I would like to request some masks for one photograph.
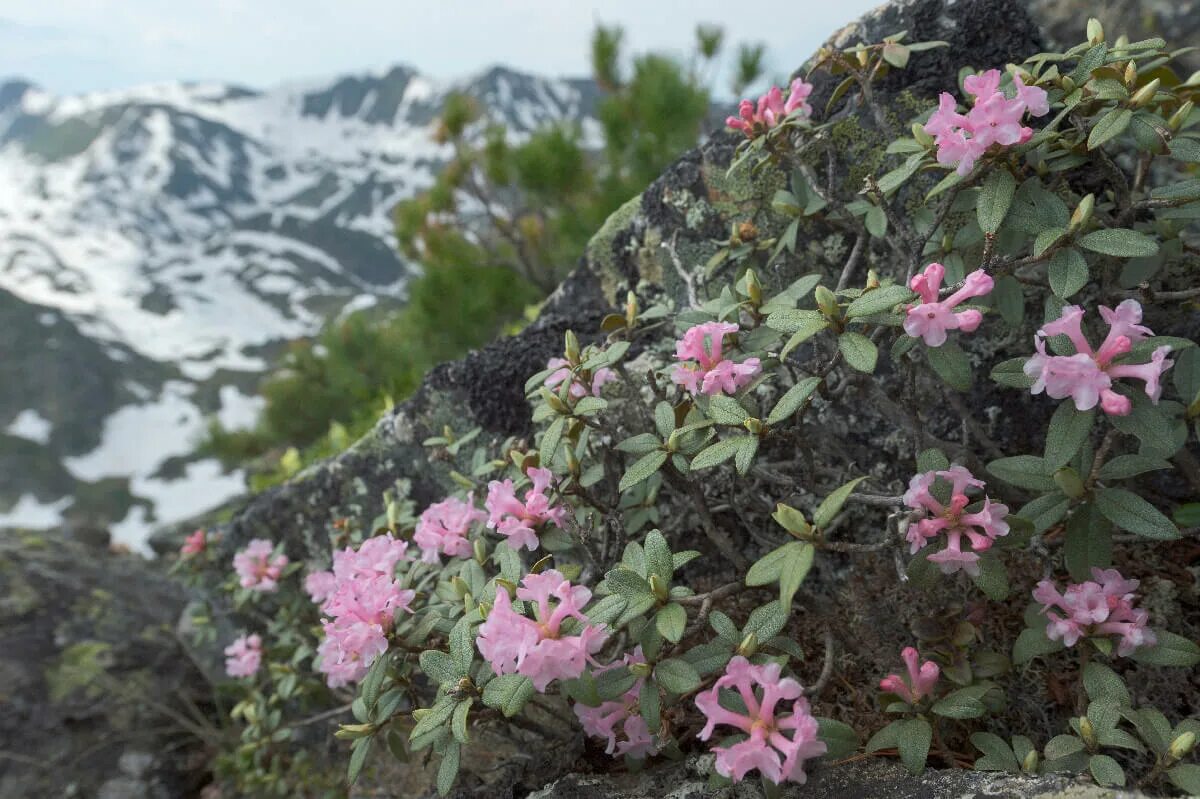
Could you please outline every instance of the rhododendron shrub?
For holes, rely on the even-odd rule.
[[[592,327],[567,332],[553,353],[539,327],[524,384],[530,427],[455,429],[453,420],[409,420],[429,435],[417,485],[391,488],[377,518],[331,519],[330,546],[303,553],[307,577],[290,579],[269,542],[254,542],[238,556],[239,604],[275,614],[264,630],[238,620],[265,645],[255,679],[238,682],[267,711],[322,700],[347,706],[337,737],[348,742],[351,781],[384,752],[436,761],[438,789],[488,790],[471,749],[501,738],[526,748],[586,740],[594,757],[648,761],[688,754],[715,787],[755,778],[771,793],[847,757],[897,757],[907,770],[959,766],[977,748],[977,769],[1078,774],[1098,783],[1196,792],[1195,720],[1182,718],[1186,670],[1200,663],[1186,562],[1199,525],[1200,355],[1194,341],[1196,180],[1182,175],[1200,161],[1194,81],[1170,78],[1172,55],[1159,40],[1109,42],[1094,23],[1087,43],[1013,64],[963,64],[964,109],[951,93],[880,105],[881,78],[943,43],[906,41],[905,35],[822,50],[791,86],[742,105],[705,155],[704,178],[753,188],[745,197],[660,198],[670,213],[705,222],[703,236],[619,240],[663,281],[620,286],[626,301]],[[869,159],[848,145],[848,131],[878,139]],[[731,218],[729,239],[712,239],[709,211]],[[210,552],[182,559],[180,572],[216,559]],[[277,734],[253,711],[256,741]],[[812,106],[809,84],[833,87]],[[1139,691],[1124,685],[1136,663]],[[609,297],[620,279],[604,272]]]

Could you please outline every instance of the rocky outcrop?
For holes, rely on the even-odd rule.
[[[103,799],[173,799],[196,794],[207,768],[204,741],[218,732],[208,719],[211,692],[175,638],[174,626],[185,601],[179,586],[141,558],[109,554],[106,541],[84,536],[54,540],[11,531],[0,533],[0,797],[99,797]]]

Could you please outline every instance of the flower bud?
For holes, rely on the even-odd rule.
[[[818,285],[815,290],[814,295],[820,310],[826,317],[832,320],[840,318],[840,314],[837,299],[833,292],[825,286]]]
[[[1075,230],[1084,227],[1090,220],[1094,211],[1095,199],[1095,195],[1090,193],[1082,199],[1072,215],[1070,223],[1070,229]]]
[[[737,649],[737,654],[748,658],[756,652],[759,643],[757,633],[751,632],[744,637]]]
[[[1060,78],[1059,83],[1065,94],[1069,94],[1077,88],[1074,81],[1069,75],[1064,75]]]
[[[564,337],[565,341],[564,352],[568,361],[573,365],[577,365],[580,360],[580,347],[578,339],[575,333],[571,330],[567,330]]]
[[[1083,496],[1085,492],[1085,487],[1078,473],[1072,467],[1062,467],[1055,472],[1053,476],[1054,481],[1066,496],[1072,499],[1077,499]]]
[[[923,125],[919,123],[913,123],[911,127],[912,135],[917,142],[924,147],[928,147],[934,144],[934,137],[925,131]]]
[[[1195,104],[1192,100],[1188,100],[1171,116],[1168,122],[1168,126],[1173,132],[1177,132],[1187,120],[1191,114]]]
[[[881,284],[877,271],[873,269],[869,269],[867,275],[867,281],[865,287],[868,290],[873,290],[879,288]]]
[[[1095,45],[1105,41],[1105,36],[1102,24],[1097,18],[1090,18],[1087,23],[1086,31],[1089,44]]]
[[[546,555],[533,564],[533,565],[530,569],[530,574],[537,574],[543,572],[553,559],[553,555]]]
[[[1155,78],[1140,89],[1132,96],[1130,101],[1132,106],[1136,108],[1140,108],[1145,106],[1152,102],[1161,83],[1160,78]]]
[[[658,574],[651,574],[648,581],[651,589],[657,598],[661,601],[665,602],[670,598],[669,593],[669,586],[662,580]]]
[[[1168,753],[1174,760],[1180,760],[1187,756],[1194,749],[1197,740],[1197,736],[1195,732],[1189,730],[1182,733],[1171,742]]]
[[[651,664],[644,662],[631,664],[629,667],[629,671],[635,676],[641,678],[646,678],[650,676],[652,672],[652,668]]]
[[[480,602],[478,605],[478,609],[481,617],[484,621],[487,619],[491,609],[492,605],[486,602]]]
[[[573,447],[569,446],[565,448],[565,458],[568,471],[572,476],[578,477],[581,472],[581,466]]]
[[[627,296],[625,311],[626,327],[633,328],[639,312],[637,297],[633,291],[628,291]]]
[[[1124,82],[1127,87],[1131,87],[1136,83],[1137,73],[1136,65],[1134,62],[1130,61],[1125,68],[1124,73]]]
[[[863,49],[858,51],[857,52],[856,57],[858,62],[860,66],[865,67],[869,64],[869,54],[867,50]]]
[[[476,539],[473,544],[474,558],[478,564],[482,566],[486,562],[487,556],[486,547],[481,539]]]
[[[764,427],[761,421],[755,418],[748,418],[743,423],[743,425],[748,432],[755,436],[759,436],[762,434]]]
[[[762,287],[756,274],[753,269],[749,269],[746,274],[746,284],[747,294],[752,304],[756,307],[762,304]]]
[[[1022,770],[1028,774],[1033,774],[1037,771],[1039,763],[1039,757],[1036,749],[1031,749],[1025,757],[1021,765]]]
[[[553,392],[544,387],[541,390],[541,395],[544,401],[554,410],[558,413],[563,414],[569,412],[569,408],[566,403]],[[565,379],[564,384],[569,385],[571,381]]]
[[[451,580],[451,584],[455,592],[460,599],[465,597],[470,594],[470,589],[468,585],[461,577],[456,575]]]
[[[1079,723],[1080,735],[1089,750],[1094,750],[1097,744],[1097,740],[1094,727],[1090,719],[1085,716],[1080,718]]]
[[[747,242],[755,240],[758,236],[759,231],[753,222],[748,220],[740,223],[737,228],[740,241]]]

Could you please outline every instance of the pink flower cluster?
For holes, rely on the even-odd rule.
[[[890,674],[880,681],[880,688],[899,697],[910,705],[915,705],[924,698],[931,696],[940,676],[940,668],[932,661],[919,662],[919,653],[914,647],[906,647],[901,654],[907,669],[907,677],[896,674]]]
[[[545,379],[544,384],[547,388],[553,388],[560,385],[565,381],[570,379],[569,395],[576,399],[589,395],[600,397],[601,389],[604,385],[617,379],[616,372],[608,368],[600,368],[592,374],[590,385],[585,383],[578,375],[573,375],[568,361],[562,358],[551,358],[547,364],[547,368],[557,369]]]
[[[413,538],[414,543],[422,550],[422,562],[435,564],[440,561],[440,554],[452,557],[470,557],[474,551],[467,535],[472,525],[487,518],[487,514],[473,506],[473,493],[468,495],[466,501],[452,497],[430,506],[420,515]]]
[[[1011,100],[1000,89],[1001,71],[994,69],[966,78],[963,83],[966,93],[974,97],[972,107],[965,115],[958,113],[956,99],[949,93],[941,92],[938,109],[923,128],[925,132],[935,137],[938,162],[946,166],[957,165],[958,174],[966,176],[986,150],[993,145],[1007,146],[1027,142],[1034,132],[1021,124],[1025,112],[1037,118],[1048,113],[1049,107],[1046,91],[1035,86],[1025,86],[1019,74],[1012,77],[1017,92]]]
[[[804,760],[824,754],[828,748],[825,743],[817,739],[818,725],[810,712],[808,701],[803,697],[800,683],[793,679],[781,677],[781,668],[776,662],[756,667],[743,656],[735,656],[729,663],[724,674],[711,689],[696,696],[696,704],[708,721],[698,737],[705,742],[712,736],[717,725],[726,725],[747,734],[749,738],[727,747],[715,747],[717,772],[738,782],[755,768],[769,781],[778,784],[788,780],[801,784],[805,783]],[[719,702],[720,690],[736,688],[746,708],[745,715],[723,708]],[[790,712],[782,713],[776,706],[781,702],[791,702]],[[756,686],[761,689],[761,699],[755,692]]]
[[[533,552],[540,544],[536,529],[548,522],[561,526],[566,510],[560,506],[553,506],[546,493],[553,481],[553,474],[546,468],[529,468],[526,472],[533,484],[531,489],[526,492],[524,501],[517,498],[515,488],[511,479],[490,482],[485,506],[488,511],[487,527],[506,537],[509,546],[517,550],[525,547]]]
[[[274,555],[274,545],[267,539],[252,539],[243,551],[236,554],[233,560],[234,569],[240,579],[240,586],[259,592],[273,592],[277,590],[280,577],[289,560],[284,554]]]
[[[739,103],[739,116],[728,116],[725,123],[728,127],[742,131],[749,139],[765,133],[792,113],[797,112],[804,117],[811,116],[812,108],[807,102],[807,97],[811,94],[813,86],[797,77],[790,84],[788,98],[784,98],[780,87],[774,86],[759,98],[757,104],[746,98]]]
[[[639,678],[619,700],[602,702],[599,706],[592,707],[578,703],[574,704],[574,711],[586,734],[607,740],[606,754],[617,756],[628,756],[639,760],[658,753],[658,746],[639,710],[639,695],[645,678]],[[644,663],[645,659],[639,645],[634,652],[625,655],[624,663],[628,665]],[[618,742],[618,736],[623,733],[625,739]]]
[[[749,383],[762,370],[759,358],[749,358],[740,363],[724,358],[723,347],[724,336],[739,333],[739,326],[733,323],[707,322],[692,327],[685,332],[683,338],[677,341],[675,357],[684,363],[676,365],[671,376],[672,381],[685,388],[694,395],[701,393],[712,396],[719,393],[732,394]]]
[[[244,634],[223,650],[226,657],[226,672],[228,676],[236,678],[253,676],[260,668],[262,655],[262,644],[261,637],[256,634],[246,635]]]
[[[544,692],[552,680],[578,678],[593,655],[600,649],[607,637],[603,625],[591,625],[581,610],[591,598],[591,591],[583,586],[574,586],[556,569],[527,575],[516,592],[516,599],[533,602],[535,619],[531,619],[514,611],[506,588],[498,587],[494,604],[485,621],[478,629],[477,647],[496,675],[518,673],[529,677],[538,692]],[[561,635],[561,626],[569,618],[575,618],[582,625],[578,635]]]
[[[186,537],[185,541],[180,550],[180,557],[186,557],[194,556],[204,552],[207,546],[207,532],[203,529],[198,529]]]
[[[318,648],[317,669],[327,675],[327,684],[334,688],[363,679],[373,661],[388,649],[387,633],[391,630],[397,610],[407,610],[415,595],[415,590],[402,588],[395,576],[396,565],[406,558],[406,543],[388,534],[365,540],[358,549],[346,548],[334,555],[332,572],[313,572],[305,579],[305,588],[314,602],[321,603],[322,613],[333,618],[323,620],[325,638]]]
[[[943,573],[950,574],[962,570],[973,576],[980,575],[979,552],[989,549],[996,538],[1009,534],[1009,525],[1005,520],[1009,510],[1006,505],[992,502],[985,495],[982,508],[973,514],[964,512],[970,501],[966,495],[968,487],[983,488],[987,483],[977,479],[964,467],[954,464],[948,470],[927,472],[913,476],[903,499],[910,508],[927,511],[931,516],[909,526],[907,536],[913,554],[928,545],[929,540],[944,533],[947,537],[947,547],[927,557],[929,561],[938,564]],[[931,490],[938,476],[951,483],[951,498],[949,504],[945,506],[934,497]],[[962,551],[962,537],[967,538],[973,551]]]
[[[1117,570],[1092,568],[1093,581],[1068,585],[1063,593],[1059,593],[1054,583],[1048,580],[1040,581],[1033,593],[1034,599],[1043,605],[1042,611],[1048,619],[1046,634],[1052,640],[1062,640],[1065,646],[1073,646],[1083,637],[1116,635],[1120,637],[1116,653],[1121,656],[1128,656],[1139,646],[1153,646],[1157,642],[1154,633],[1147,628],[1148,614],[1144,609],[1134,609],[1135,596],[1132,592],[1139,586],[1139,580],[1125,580]],[[1049,610],[1054,606],[1063,612],[1063,617]]]
[[[1100,314],[1109,327],[1109,332],[1098,350],[1093,350],[1082,330],[1083,308],[1073,305],[1063,307],[1060,318],[1043,326],[1035,337],[1036,353],[1025,364],[1024,373],[1036,379],[1030,391],[1035,395],[1044,391],[1053,399],[1072,398],[1078,410],[1087,411],[1099,405],[1105,413],[1118,416],[1128,415],[1133,407],[1130,399],[1112,390],[1113,379],[1127,377],[1144,381],[1146,394],[1156,405],[1162,393],[1161,376],[1174,363],[1165,358],[1171,349],[1167,344],[1155,349],[1149,362],[1142,364],[1114,364],[1112,359],[1130,352],[1134,344],[1154,334],[1142,324],[1142,307],[1137,301],[1130,299],[1119,304],[1115,310],[1101,305]],[[1068,356],[1047,355],[1045,337],[1065,334],[1076,348],[1075,354]]]
[[[994,280],[982,270],[976,270],[967,276],[963,286],[943,300],[939,300],[939,293],[945,273],[945,267],[938,263],[930,263],[923,272],[916,275],[910,280],[910,288],[921,297],[922,302],[917,305],[909,306],[903,326],[909,336],[922,338],[927,346],[940,347],[947,339],[947,330],[957,329],[966,332],[972,332],[978,328],[982,320],[982,313],[976,309],[954,310],[958,305],[970,298],[983,296],[991,292],[994,286]]]

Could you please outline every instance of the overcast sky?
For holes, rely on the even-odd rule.
[[[215,79],[263,88],[283,81],[359,72],[405,62],[437,77],[460,76],[497,63],[548,75],[585,75],[589,71],[587,41],[595,22],[621,23],[631,50],[668,50],[683,54],[691,47],[696,22],[719,23],[733,41],[761,41],[767,44],[769,75],[784,76],[798,65],[832,32],[881,0],[766,0],[754,4],[725,0],[437,0],[47,0],[0,0],[0,77],[22,76],[54,92],[65,93],[122,87],[144,82]]]

